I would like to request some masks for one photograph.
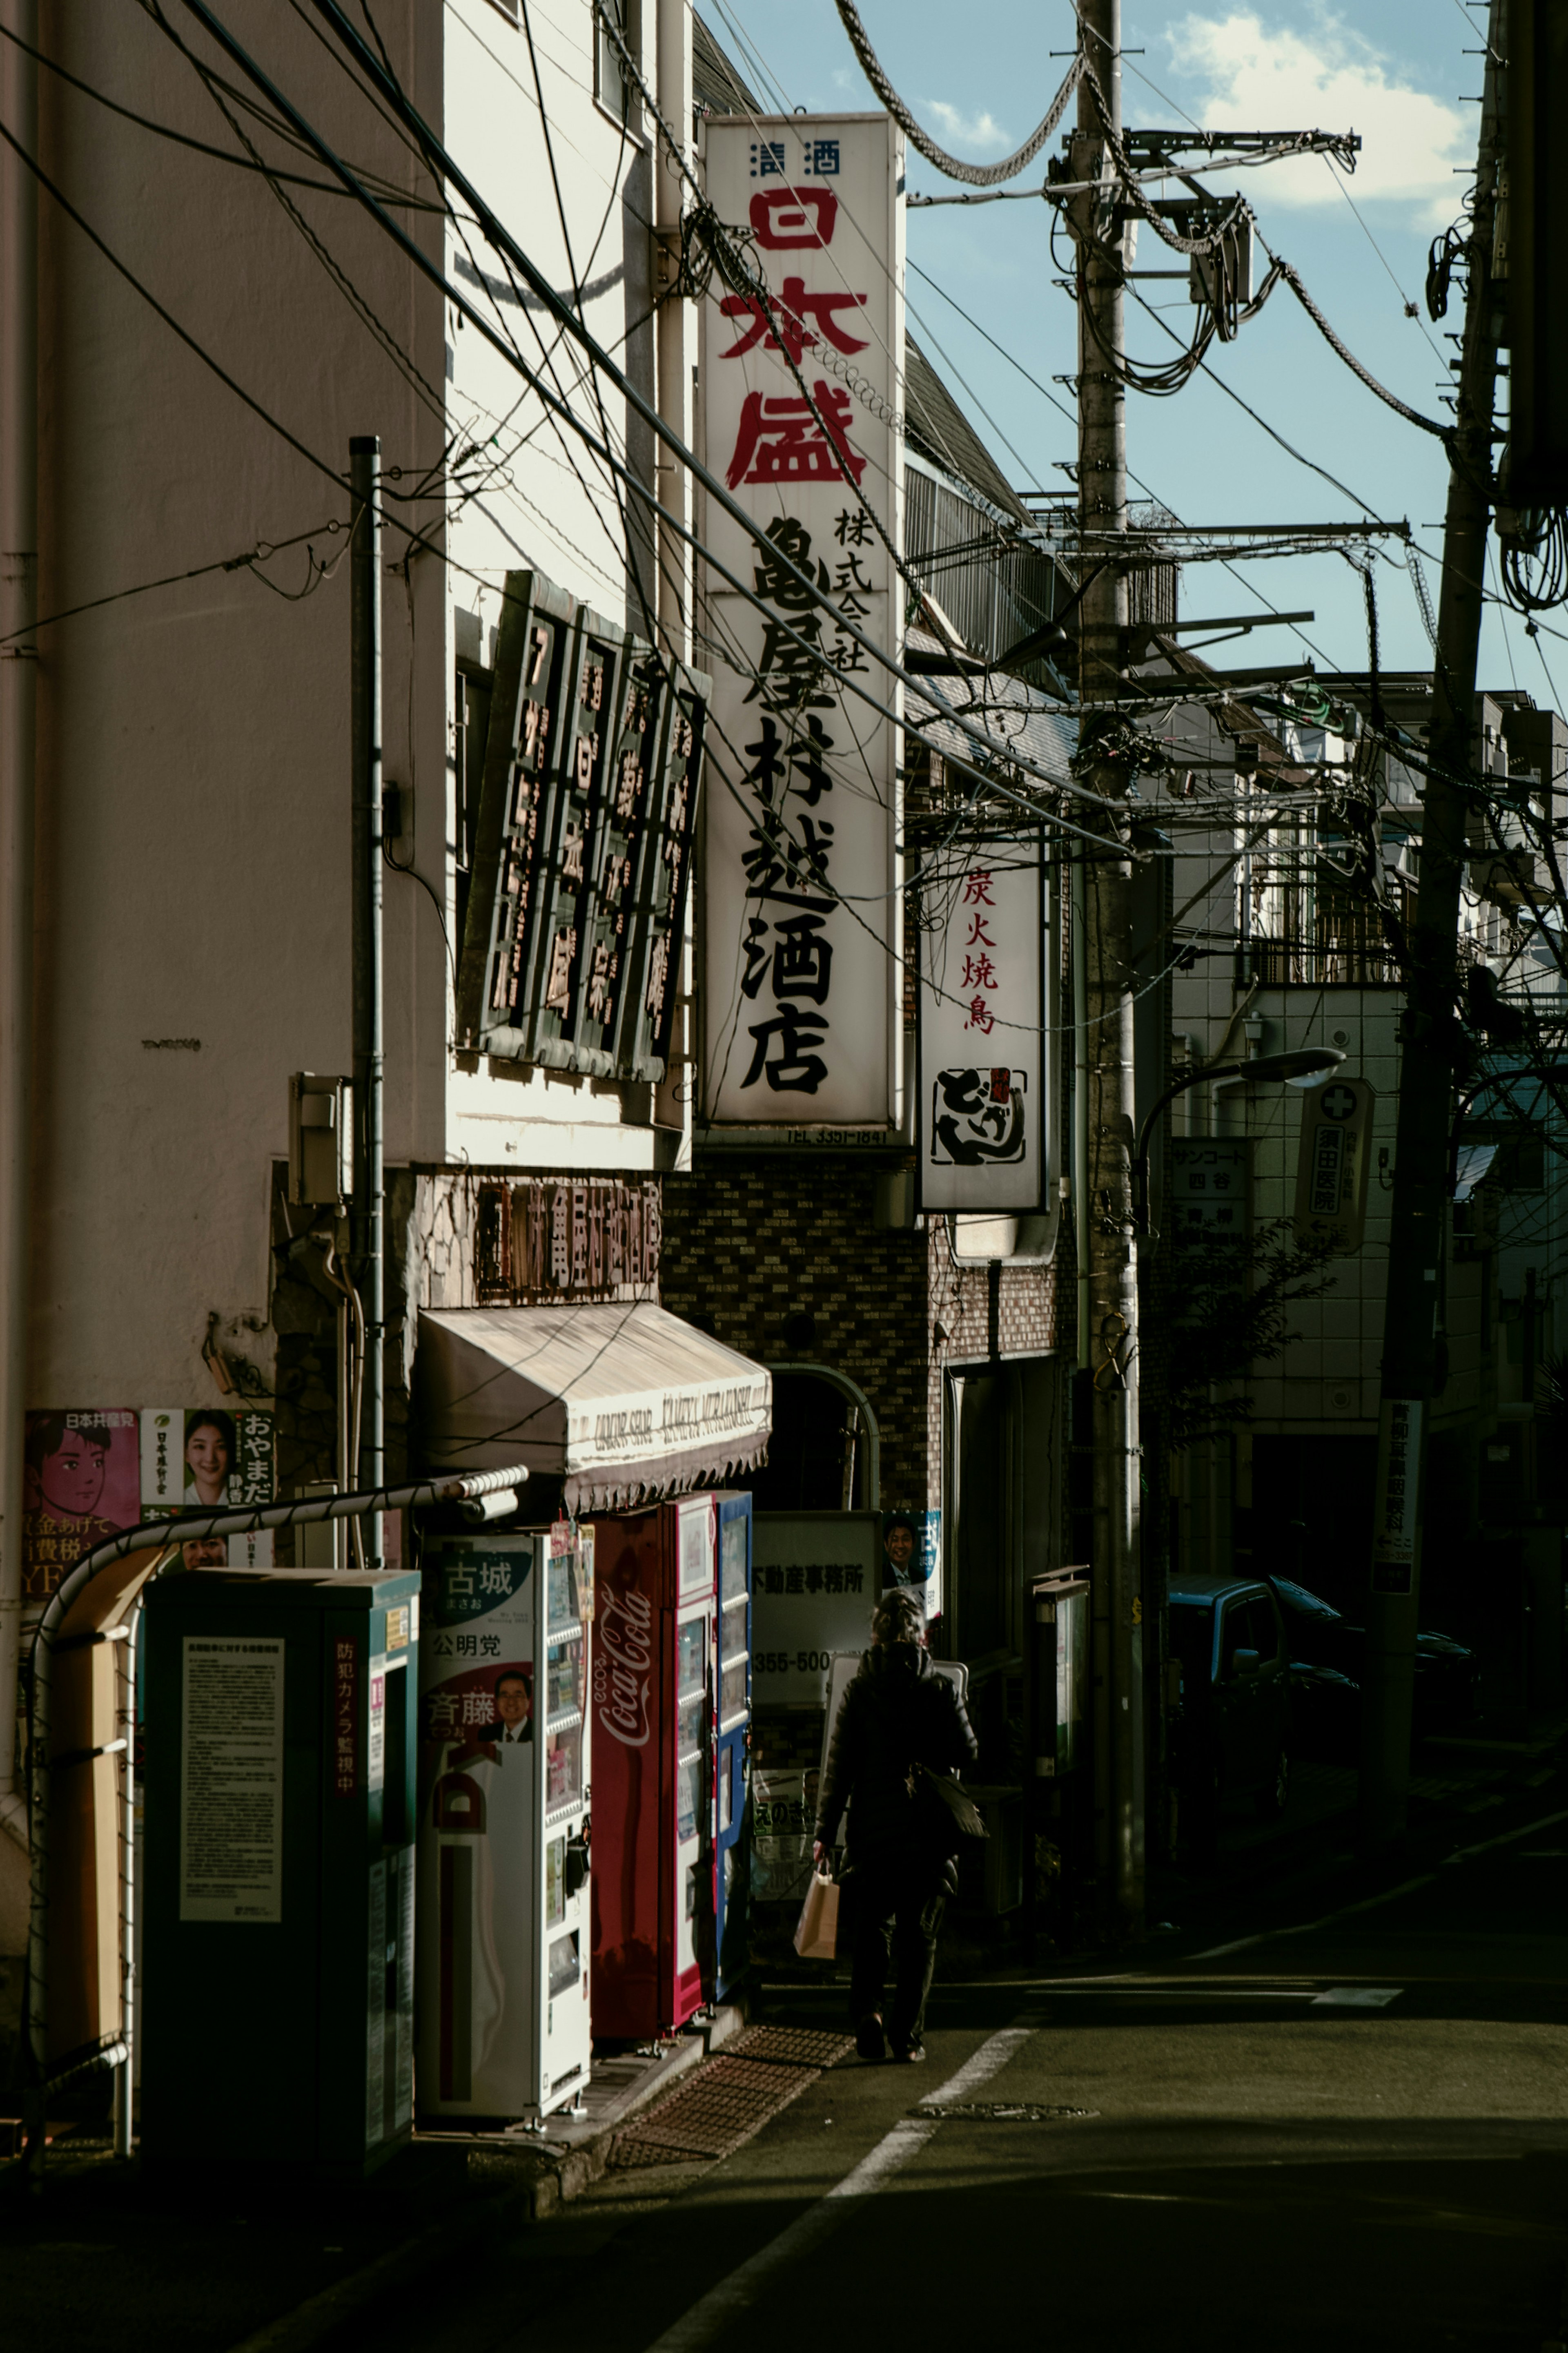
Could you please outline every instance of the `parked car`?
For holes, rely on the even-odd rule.
[[[1170,1644],[1181,1675],[1181,1701],[1173,1740],[1176,1786],[1197,1816],[1197,1836],[1210,1837],[1218,1803],[1227,1795],[1251,1796],[1266,1818],[1282,1812],[1288,1794],[1291,1742],[1291,1691],[1285,1626],[1278,1600],[1266,1581],[1194,1575],[1173,1583],[1170,1594]]]
[[[1270,1576],[1267,1580],[1283,1614],[1291,1662],[1300,1745],[1319,1753],[1354,1756],[1359,1726],[1359,1694],[1365,1672],[1366,1631],[1321,1597],[1291,1579]],[[1471,1649],[1438,1630],[1425,1629],[1417,1631],[1415,1681],[1415,1726],[1417,1737],[1464,1724],[1475,1715],[1479,1665]],[[1347,1684],[1355,1694],[1353,1704],[1345,1696]]]

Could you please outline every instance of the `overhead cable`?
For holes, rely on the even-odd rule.
[[[1082,57],[1076,58],[1049,110],[1023,145],[1003,162],[988,165],[969,163],[950,154],[925,132],[888,78],[872,47],[853,0],[837,0],[837,12],[864,72],[883,104],[921,154],[950,178],[978,187],[996,187],[1023,170],[1051,137],[1084,70]]]

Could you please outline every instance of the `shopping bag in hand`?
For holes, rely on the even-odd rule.
[[[827,1873],[814,1873],[794,1939],[795,1951],[801,1957],[833,1959],[837,1954],[839,1898],[840,1889]]]

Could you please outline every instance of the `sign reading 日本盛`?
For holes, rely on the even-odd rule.
[[[703,311],[701,370],[707,465],[757,522],[760,541],[708,498],[700,522],[704,541],[754,602],[710,562],[700,573],[701,628],[713,680],[704,808],[702,1113],[708,1124],[887,1128],[900,1113],[900,865],[896,850],[896,729],[857,689],[896,709],[898,688],[851,632],[893,650],[901,637],[901,589],[889,548],[901,543],[901,452],[894,423],[902,400],[901,141],[886,115],[713,119],[706,128],[707,193],[745,267],[765,282],[768,297],[738,290],[715,269]]]

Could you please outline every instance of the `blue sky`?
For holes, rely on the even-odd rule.
[[[1322,158],[1238,175],[1271,247],[1297,266],[1316,300],[1364,364],[1413,407],[1436,417],[1460,304],[1435,326],[1421,297],[1429,240],[1459,213],[1479,116],[1484,16],[1452,0],[1359,0],[1353,14],[1319,0],[1206,0],[1174,9],[1124,1],[1124,118],[1130,127],[1193,121],[1221,128],[1355,129],[1365,142],[1355,176],[1347,181]],[[1210,367],[1342,490],[1283,451],[1215,385],[1198,377],[1173,400],[1129,396],[1129,467],[1183,518],[1194,522],[1331,522],[1372,513],[1414,524],[1435,601],[1447,469],[1441,444],[1398,418],[1356,382],[1283,285],[1234,345],[1211,349]],[[1075,29],[1069,0],[972,0],[963,8],[919,0],[861,0],[861,18],[890,79],[919,118],[953,153],[990,162],[1026,138],[1060,81]],[[1060,402],[1071,396],[1052,379],[1074,367],[1074,306],[1053,281],[1044,205],[1009,204],[910,212],[908,254]],[[1060,489],[1074,446],[1073,424],[910,272],[911,326],[961,397],[1010,477]],[[738,26],[787,104],[816,110],[875,105],[831,0],[793,0],[787,10],[752,0],[700,0],[717,36],[739,54]],[[1225,651],[1240,663],[1292,658],[1309,639],[1321,666],[1365,667],[1365,635],[1360,579],[1332,555],[1242,566],[1245,580],[1277,607],[1316,612],[1307,630],[1261,629]],[[1568,688],[1568,646],[1488,608],[1480,681],[1519,685],[1562,710],[1545,666]],[[1398,553],[1377,571],[1384,664],[1424,668],[1431,654]],[[1183,617],[1251,612],[1258,602],[1240,578],[1208,564],[1184,575]],[[1152,320],[1129,304],[1129,350],[1151,361],[1173,350]],[[1180,285],[1155,280],[1141,290],[1151,301],[1172,302],[1170,322],[1184,338],[1192,315]],[[954,185],[911,155],[910,189],[951,193]],[[1039,184],[1038,160],[1013,185]],[[1138,264],[1156,262],[1141,240]]]

